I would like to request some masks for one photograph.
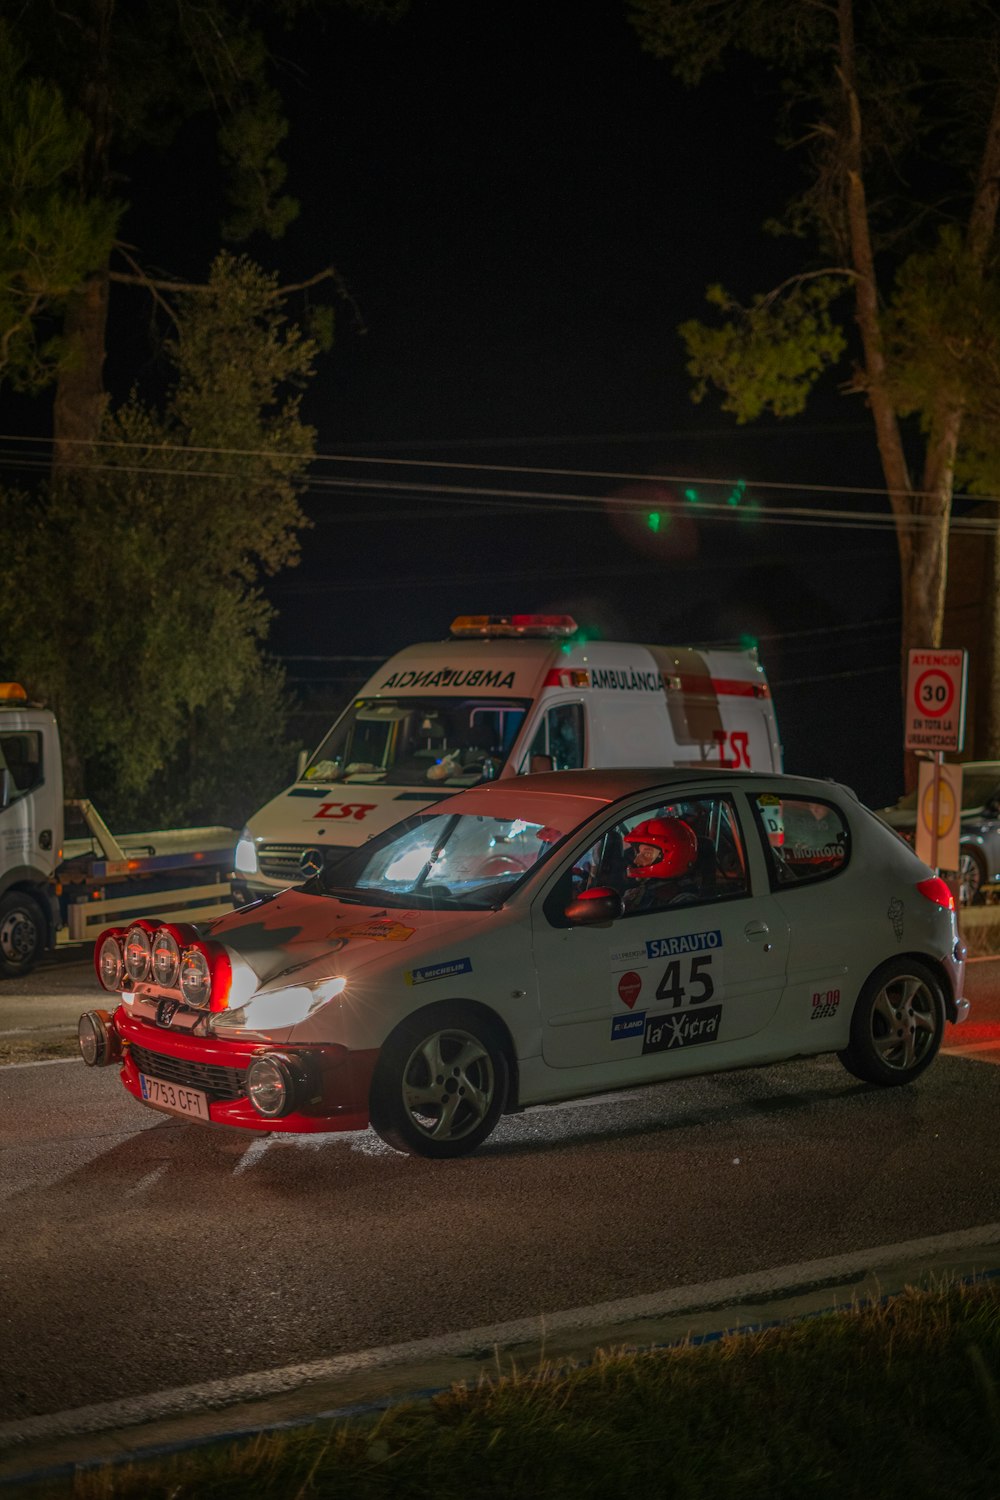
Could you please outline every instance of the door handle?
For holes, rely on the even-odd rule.
[[[745,926],[745,937],[752,942],[760,942],[769,937],[769,929],[766,923],[762,921],[752,921]],[[764,941],[764,951],[769,952],[772,948],[772,944]]]

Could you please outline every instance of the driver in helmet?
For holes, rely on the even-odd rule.
[[[624,896],[625,911],[654,910],[684,901],[697,899],[698,891],[694,870],[698,854],[698,838],[690,824],[681,818],[657,818],[645,819],[624,836],[624,842],[633,855],[626,876],[632,884]]]

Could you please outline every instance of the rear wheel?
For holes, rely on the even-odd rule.
[[[370,1112],[372,1126],[386,1142],[402,1152],[434,1158],[453,1158],[473,1152],[491,1133],[504,1107],[510,1075],[506,1053],[497,1027],[485,1016],[460,1006],[441,1005],[408,1019],[392,1034],[384,1046],[372,1084]]]
[[[897,959],[885,964],[868,979],[854,1010],[849,1047],[837,1056],[851,1074],[866,1081],[888,1086],[906,1084],[921,1074],[932,1062],[940,1046],[944,1024],[944,998],[939,983],[929,969],[917,960]]]
[[[19,891],[11,891],[0,897],[0,975],[15,977],[27,973],[41,957],[46,945],[46,925],[42,910],[33,897]]]
[[[972,848],[962,848],[960,852],[959,869],[959,893],[960,905],[964,907],[981,903],[983,899],[982,890],[985,874],[980,856]]]

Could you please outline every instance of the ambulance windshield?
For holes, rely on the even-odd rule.
[[[336,781],[406,785],[443,785],[454,790],[498,777],[530,706],[530,700],[444,697],[440,698],[389,698],[357,699],[320,746],[303,772],[305,781]]]

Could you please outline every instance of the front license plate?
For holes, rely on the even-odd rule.
[[[180,1114],[195,1117],[209,1122],[210,1118],[207,1095],[203,1092],[150,1077],[140,1072],[139,1076],[142,1098],[152,1105]]]

